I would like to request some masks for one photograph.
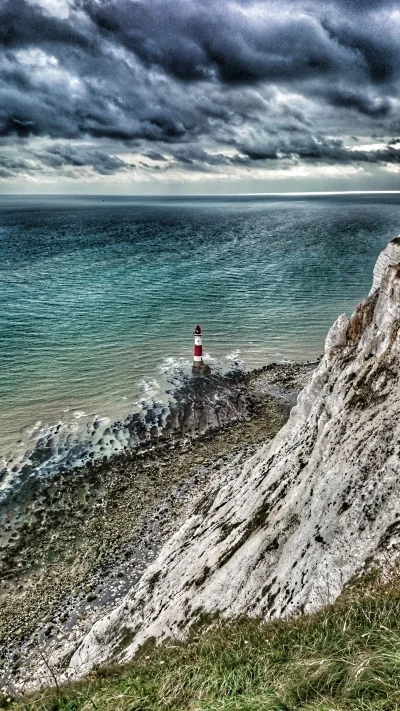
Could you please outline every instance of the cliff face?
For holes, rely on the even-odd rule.
[[[148,637],[181,636],[202,613],[230,616],[242,613],[272,617],[314,610],[337,597],[346,581],[370,559],[395,555],[400,537],[400,396],[400,240],[394,240],[379,257],[374,275],[374,287],[367,299],[357,307],[350,319],[341,314],[327,335],[325,355],[308,386],[301,392],[289,420],[278,436],[242,465],[226,466],[187,520],[166,545],[136,587],[111,614],[96,623],[72,657],[68,675],[81,675],[95,664],[114,656],[127,660]]]

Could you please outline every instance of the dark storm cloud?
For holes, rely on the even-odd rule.
[[[32,174],[37,171],[41,171],[42,167],[34,162],[33,160],[29,159],[11,156],[4,154],[0,154],[0,177],[7,178],[23,173],[28,174]]]
[[[151,160],[158,161],[165,161],[166,159],[163,155],[155,151],[154,151],[150,150],[152,151],[147,151],[144,155]]]
[[[213,166],[227,165],[232,162],[228,156],[221,154],[212,154],[204,150],[198,146],[184,146],[174,151],[173,156],[177,162],[189,165],[202,164]]]
[[[361,28],[359,14],[362,8],[358,2],[344,4],[349,10],[345,17],[335,3],[295,3],[264,2],[264,11],[242,12],[253,8],[251,3],[221,1],[213,4],[204,1],[172,0],[166,3],[162,0],[76,0],[77,4],[91,20],[102,37],[127,49],[148,66],[157,66],[178,79],[189,81],[218,78],[224,82],[248,83],[262,80],[273,81],[301,81],[322,76],[334,76],[338,71],[346,76],[367,70],[375,77],[384,79],[393,73],[399,56],[399,44],[392,38],[382,37],[368,11],[390,5],[386,3],[363,3],[365,16]]]
[[[18,49],[29,46],[43,46],[47,44],[55,44],[88,47],[90,37],[79,30],[79,24],[53,17],[42,11],[39,6],[30,4],[24,0],[2,0],[0,7],[0,45],[7,49]]]
[[[111,175],[118,172],[134,169],[134,164],[128,164],[115,155],[110,155],[102,151],[96,149],[84,147],[73,147],[69,145],[64,146],[56,145],[41,152],[36,156],[43,163],[53,168],[58,168],[66,166],[80,167],[89,166],[96,172],[102,175]]]
[[[115,142],[116,151],[57,144],[34,158],[50,169],[90,167],[103,176],[127,170],[131,167],[115,155],[125,143],[151,161],[172,162],[187,170],[206,165],[211,172],[223,166],[256,164],[261,161],[300,160],[320,162],[396,163],[395,150],[389,147],[379,153],[349,151],[341,142],[329,138],[332,123],[350,136],[361,130],[394,136],[398,134],[397,108],[399,97],[400,34],[389,11],[397,6],[391,1],[332,0],[324,3],[308,0],[270,0],[256,3],[243,0],[71,0],[69,17],[55,17],[28,0],[0,0],[0,136],[18,143],[37,136],[66,141],[87,139],[100,146],[102,141]]]
[[[238,5],[224,2],[216,3],[213,7],[203,2],[194,3],[186,0],[176,0],[166,3],[161,0],[151,2],[124,0],[99,2],[95,0],[80,0],[79,4],[105,39],[123,46],[138,57],[146,66],[157,66],[169,74],[184,81],[209,80],[216,77],[225,82],[247,83],[263,79],[276,80],[300,78],[332,69],[342,60],[340,54],[312,17],[271,15],[266,22],[246,16]]]
[[[373,10],[381,10],[385,8],[392,8],[397,6],[399,0],[335,0],[336,5],[356,14],[364,13]]]
[[[8,155],[4,151],[0,156],[0,177],[12,177],[21,173],[28,175],[33,175],[46,172],[48,168],[58,170],[66,168],[81,168],[86,167],[101,175],[109,175],[134,169],[136,165],[126,163],[118,157],[90,147],[82,146],[58,145],[57,144],[39,152],[26,150],[26,157],[22,158]],[[70,177],[78,177],[79,173],[70,173]]]
[[[383,118],[389,115],[391,110],[391,103],[386,97],[377,99],[368,96],[362,93],[357,93],[354,91],[327,88],[322,91],[324,97],[329,99],[329,104],[342,108],[354,109],[359,112],[373,118]]]
[[[285,141],[280,140],[272,141],[267,146],[263,143],[250,145],[242,144],[238,147],[241,153],[230,157],[222,154],[209,155],[194,149],[181,149],[176,159],[189,164],[204,163],[210,165],[248,165],[263,161],[295,161],[299,159],[317,164],[357,164],[384,165],[400,163],[400,151],[392,147],[399,141],[391,142],[383,148],[368,150],[360,150],[356,148],[348,149],[341,140],[323,139],[317,140],[312,136],[300,136],[297,140],[293,137]]]

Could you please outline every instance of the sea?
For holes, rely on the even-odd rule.
[[[0,196],[0,466],[3,488],[11,485],[15,474],[28,463],[30,472],[49,465],[81,463],[79,449],[71,455],[76,442],[155,402],[167,402],[181,375],[190,375],[194,325],[202,326],[205,358],[215,371],[222,372],[235,368],[252,369],[271,362],[313,360],[323,352],[325,335],[338,314],[351,312],[370,290],[374,263],[380,251],[400,230],[400,194],[346,194],[310,196],[247,196],[175,198],[66,196]],[[31,460],[33,450],[50,439],[62,443],[47,457]],[[123,437],[114,449],[126,446]]]

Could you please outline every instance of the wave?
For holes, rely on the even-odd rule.
[[[231,376],[230,372],[223,374],[223,366],[211,356],[206,357],[213,365],[211,378],[191,378],[191,364],[187,359],[168,357],[159,365],[159,371],[173,388],[163,391],[161,382],[154,378],[143,378],[138,385],[143,397],[135,403],[136,411],[130,413],[120,420],[112,421],[110,417],[95,415],[90,416],[83,410],[64,410],[62,419],[54,425],[43,425],[42,421],[37,421],[34,426],[25,432],[29,442],[20,444],[19,448],[9,457],[2,460],[0,471],[0,502],[7,500],[10,492],[16,492],[22,486],[39,478],[46,477],[84,466],[101,459],[106,460],[117,454],[172,435],[179,436],[189,434],[196,435],[211,426],[219,426],[229,412],[229,418],[235,415],[235,408],[239,402],[238,396],[230,397],[240,379]],[[237,361],[227,356],[233,374],[237,369]],[[223,414],[213,412],[217,401]]]
[[[152,399],[160,392],[161,388],[160,383],[155,379],[147,379],[143,378],[138,384],[138,390],[143,393],[143,397],[137,402],[143,402],[141,401],[146,400]]]
[[[240,368],[238,369],[244,368],[245,364],[244,360],[240,357],[241,351],[238,349],[230,353],[224,357],[230,364],[232,368]]]

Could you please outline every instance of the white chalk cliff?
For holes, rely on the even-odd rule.
[[[172,635],[181,637],[202,613],[214,613],[227,617],[243,613],[273,617],[315,610],[338,595],[346,582],[371,559],[395,555],[400,532],[400,237],[382,252],[375,268],[373,290],[350,318],[340,315],[327,335],[325,353],[308,386],[302,391],[286,425],[273,441],[260,448],[245,464],[228,465],[176,534],[170,539],[137,585],[111,614],[96,623],[72,657],[68,675],[80,675],[108,658],[129,659],[150,636],[161,640]]]

